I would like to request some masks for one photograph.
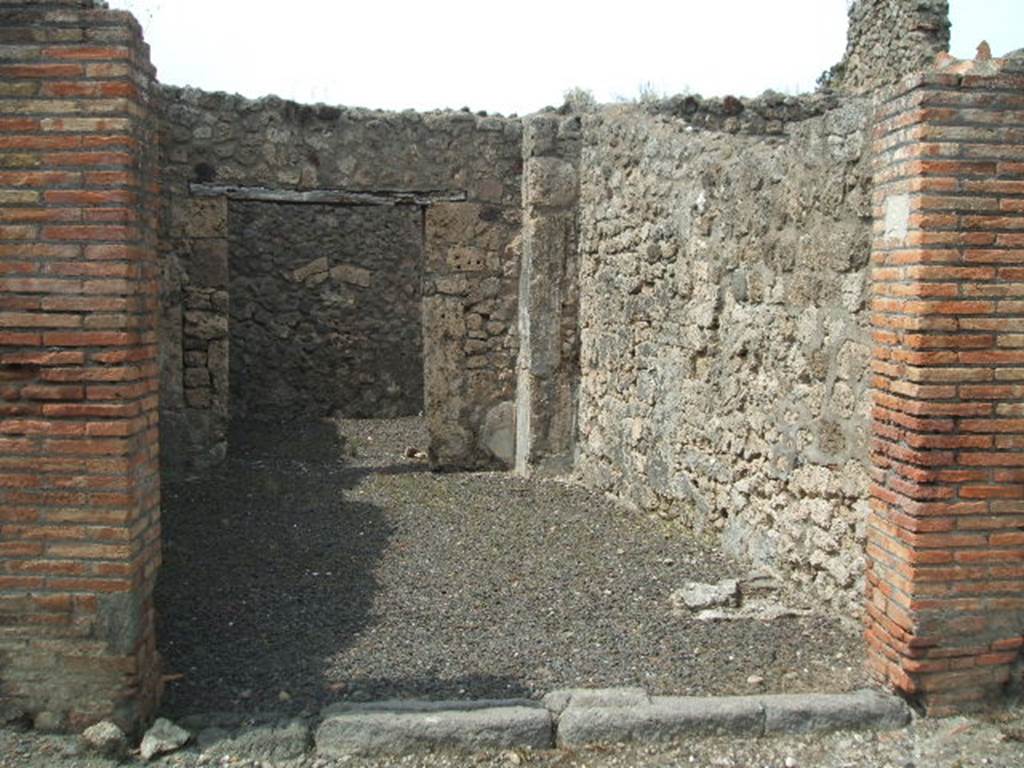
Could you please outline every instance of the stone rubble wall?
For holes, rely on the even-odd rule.
[[[645,104],[645,111],[655,115],[671,116],[697,129],[736,134],[784,136],[790,124],[816,117],[839,107],[843,96],[828,90],[796,96],[783,94],[769,90],[754,98],[729,96],[719,97],[703,97],[697,94],[679,94]]]
[[[842,61],[823,77],[829,85],[843,92],[863,94],[896,82],[906,75],[929,67],[938,54],[948,51],[950,36],[949,7],[948,0],[858,0],[850,6],[846,53]]]
[[[356,207],[233,201],[229,203],[230,307],[229,331],[231,418],[275,420],[334,415],[353,418],[412,416],[423,411],[423,370],[421,330],[422,212],[417,206]]]
[[[466,201],[425,204],[422,240],[424,400],[437,406],[432,455],[440,465],[473,467],[509,464],[512,456],[500,456],[487,446],[511,431],[514,372],[522,153],[520,121],[465,112],[401,113],[296,104],[271,97],[254,101],[237,96],[163,86],[162,181],[164,212],[161,242],[163,278],[162,436],[166,464],[214,463],[224,457],[232,395],[230,361],[257,354],[248,348],[240,358],[230,351],[230,317],[250,317],[258,311],[232,295],[232,265],[241,264],[228,235],[236,230],[227,198],[193,195],[190,183],[278,190],[461,191]],[[365,289],[359,259],[301,249],[310,259],[329,258],[328,283],[352,296]],[[387,331],[378,342],[380,351],[390,346],[395,332]],[[332,335],[321,314],[319,337]],[[294,396],[309,404],[308,392]],[[409,305],[396,310],[408,317]],[[344,266],[358,269],[341,276]]]
[[[432,466],[455,469],[509,468],[515,456],[514,407],[518,337],[516,332],[521,210],[487,203],[443,203],[430,206],[425,215],[425,273],[423,293],[424,399],[430,442],[428,452]]]
[[[165,468],[183,465],[208,466],[224,459],[229,416],[228,319],[229,297],[227,200],[223,198],[187,199],[183,205],[163,214],[161,246],[161,316],[160,339],[161,378],[161,451]],[[168,254],[168,245],[175,249]]]
[[[867,489],[868,361],[870,354],[865,300],[871,217],[870,174],[865,153],[870,104],[850,99],[820,115],[788,123],[765,137],[698,130],[682,119],[631,107],[607,108],[585,118],[580,177],[580,386],[577,472],[584,482],[644,511],[682,518],[692,526],[718,532],[727,549],[811,587],[836,606],[853,612],[860,602]]]

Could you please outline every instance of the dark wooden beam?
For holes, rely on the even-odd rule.
[[[328,189],[298,190],[209,184],[211,183],[190,183],[189,187],[191,194],[197,197],[226,197],[231,200],[285,203],[326,204],[356,206],[385,206],[408,205],[424,206],[444,202],[463,202],[469,199],[465,190],[362,190]]]

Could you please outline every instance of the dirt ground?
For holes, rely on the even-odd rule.
[[[597,747],[578,751],[556,750],[537,752],[519,750],[462,754],[442,753],[368,759],[328,760],[311,756],[284,762],[255,758],[240,759],[204,757],[194,746],[148,763],[163,768],[198,768],[202,766],[232,766],[236,768],[359,768],[460,768],[468,765],[483,768],[661,768],[1020,768],[1024,763],[1024,708],[1019,707],[988,718],[921,719],[901,731],[889,733],[839,733],[822,735],[741,740],[717,738],[689,739],[668,745]],[[60,737],[0,728],[0,768],[114,768],[117,762],[85,756],[74,737]],[[128,758],[128,764],[138,763],[137,758]]]
[[[639,685],[658,695],[849,690],[862,685],[862,645],[856,625],[822,611],[795,618],[706,622],[673,612],[668,595],[686,581],[711,582],[746,571],[673,523],[636,514],[586,490],[558,481],[529,482],[506,473],[431,473],[423,460],[406,457],[407,449],[426,445],[421,419],[377,420],[236,429],[228,462],[210,472],[164,482],[164,561],[157,589],[160,647],[168,672],[179,676],[166,690],[164,713],[172,717],[217,710],[313,712],[338,699],[537,697],[557,687]]]
[[[332,701],[403,697],[537,696],[561,686],[644,685],[652,693],[711,694],[845,690],[863,685],[862,646],[856,626],[822,612],[770,621],[703,622],[672,610],[667,596],[684,581],[710,581],[744,575],[744,568],[671,523],[638,515],[561,481],[527,482],[507,474],[435,474],[406,451],[426,444],[420,419],[297,424],[285,429],[236,429],[232,454],[224,467],[164,481],[165,562],[158,585],[161,649],[171,675],[161,714],[188,722],[218,710],[255,721],[260,711],[303,718],[314,729],[319,708]],[[331,760],[310,755],[282,763],[271,756],[212,757],[193,745],[149,764],[163,766],[236,766],[252,768],[451,768],[458,766],[565,768],[803,768],[1021,768],[1024,764],[1024,709],[1019,705],[986,718],[921,719],[894,733],[850,733],[754,739],[693,738],[666,745],[621,745],[572,750],[445,753]],[[0,768],[112,768],[116,762],[88,755],[77,737],[51,735],[0,727]]]

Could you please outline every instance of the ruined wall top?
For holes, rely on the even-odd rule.
[[[668,116],[682,120],[694,129],[751,135],[783,135],[788,126],[823,114],[840,106],[842,99],[837,93],[825,92],[796,95],[787,95],[772,91],[767,91],[760,96],[751,98],[730,96],[709,98],[694,94],[680,94],[644,104],[644,109],[651,114]]]
[[[950,29],[948,0],[857,0],[850,6],[847,47],[844,57],[824,78],[826,84],[838,90],[855,93],[863,93],[888,84],[929,65],[937,54],[949,50]]]
[[[50,7],[59,8],[98,9],[108,9],[108,4],[103,0],[0,0],[0,11],[8,8],[27,7],[44,9]]]

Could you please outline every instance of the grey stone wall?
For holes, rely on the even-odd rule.
[[[829,84],[844,92],[867,93],[877,88],[894,82],[906,75],[926,68],[938,53],[948,51],[950,36],[948,0],[858,0],[850,6],[846,51],[843,59],[824,77]]]
[[[481,203],[443,203],[428,208],[425,223],[424,338],[425,408],[430,439],[428,454],[434,467],[476,469],[511,466],[514,456],[514,415],[517,289],[518,285],[520,210]]]
[[[224,458],[229,417],[228,320],[229,299],[228,280],[227,201],[223,198],[189,198],[163,212],[160,245],[162,278],[160,344],[161,369],[160,396],[162,467],[211,466]]]
[[[767,91],[755,98],[727,96],[723,97],[703,97],[698,94],[681,94],[644,104],[645,110],[654,115],[671,116],[693,128],[735,134],[784,136],[789,125],[822,115],[840,105],[842,97],[835,92],[824,90],[815,93],[796,96]]]
[[[230,417],[277,420],[337,414],[346,417],[388,417],[417,414],[423,410],[423,367],[421,330],[422,210],[415,206],[343,206],[236,201],[229,202],[229,283]]]
[[[399,113],[298,104],[271,97],[255,101],[230,95],[164,86],[162,90],[161,185],[164,203],[161,245],[164,272],[162,414],[164,464],[214,463],[225,454],[230,406],[229,342],[228,230],[233,228],[227,197],[197,197],[191,190],[192,183],[277,190],[459,191],[465,201],[426,206],[424,229],[423,337],[425,404],[438,412],[432,431],[432,457],[444,466],[491,466],[509,463],[508,448],[499,438],[509,430],[517,342],[515,322],[522,162],[520,121],[465,112]],[[438,295],[447,297],[443,316],[437,312]]]
[[[626,107],[608,108],[585,119],[580,175],[580,383],[578,473],[585,482],[646,511],[682,518],[694,526],[718,532],[728,549],[808,585],[838,606],[852,609],[861,593],[868,399],[868,337],[865,301],[871,213],[865,139],[869,107],[853,99],[818,116],[787,123],[766,137],[698,130],[683,119]]]

